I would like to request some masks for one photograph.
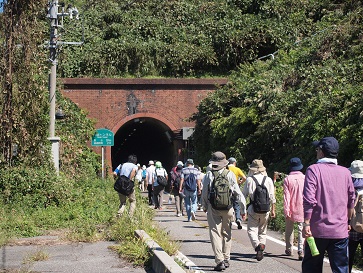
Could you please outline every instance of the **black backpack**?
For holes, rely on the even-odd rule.
[[[257,180],[253,175],[252,178],[256,184],[256,188],[254,192],[252,204],[253,206],[254,212],[259,213],[266,213],[270,211],[270,202],[269,193],[265,185],[266,176],[265,175],[261,184],[259,184]]]
[[[225,169],[221,174],[217,171],[212,171],[213,176],[214,178],[211,186],[208,190],[209,194],[208,199],[214,209],[219,210],[229,210],[232,206],[232,202],[231,198],[232,196],[232,192],[230,188],[230,184],[228,180],[227,173],[228,175],[229,170]]]
[[[133,192],[134,188],[134,182],[126,176],[124,175],[120,175],[122,176],[118,176],[118,177],[114,184],[114,189],[118,192],[126,196],[130,195]]]
[[[168,183],[168,182],[165,176],[163,175],[157,175],[157,171],[156,173],[157,177],[156,178],[157,181],[156,182],[160,185],[164,187],[166,187]]]

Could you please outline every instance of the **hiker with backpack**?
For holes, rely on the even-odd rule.
[[[275,190],[273,182],[271,178],[267,176],[266,169],[263,164],[263,160],[256,159],[252,161],[249,167],[249,172],[242,192],[246,198],[250,197],[250,203],[247,210],[248,219],[247,226],[247,232],[253,247],[256,252],[256,258],[258,262],[263,259],[266,242],[268,221],[269,217],[275,218]]]
[[[187,159],[186,163],[186,167],[182,169],[181,178],[179,189],[180,194],[184,195],[184,201],[186,209],[187,214],[188,222],[196,220],[197,202],[197,194],[201,194],[201,182],[199,177],[199,173],[200,173],[198,169],[194,167],[194,163],[193,159]]]
[[[162,210],[163,200],[163,194],[164,190],[167,185],[168,176],[166,170],[162,167],[162,163],[160,161],[156,161],[155,164],[155,170],[153,178],[153,190],[155,209],[157,209]]]
[[[182,161],[177,161],[177,166],[173,167],[171,171],[170,172],[171,194],[174,195],[175,202],[176,208],[176,216],[179,217],[183,215],[183,198],[180,196],[179,189],[181,178],[181,172],[183,168],[184,165]]]
[[[147,183],[148,185],[147,178],[147,172],[146,167],[147,166],[143,165],[142,168],[141,176],[143,185],[142,190],[143,192],[147,190]]]
[[[119,166],[121,168],[116,168],[114,172],[116,175],[125,177],[132,182],[134,180],[138,168],[136,164],[137,163],[137,159],[136,155],[129,155],[128,158],[128,162],[125,163]],[[122,215],[125,209],[126,205],[126,200],[128,199],[130,203],[129,211],[129,215],[132,216],[136,207],[136,200],[135,191],[136,190],[132,189],[130,194],[129,192],[125,193],[118,192],[120,203],[119,209],[117,215],[119,217]]]
[[[354,208],[354,212],[350,224],[351,228],[349,232],[349,272],[352,272],[352,269],[355,255],[358,245],[360,245],[360,248],[363,249],[363,161],[359,160],[355,160],[351,163],[350,170],[356,195],[356,199]]]
[[[245,220],[245,215],[246,201],[240,189],[234,174],[226,168],[228,163],[225,154],[219,151],[212,154],[212,158],[209,160],[210,166],[203,180],[202,201],[203,209],[207,214],[207,219],[209,227],[209,233],[213,251],[215,256],[215,261],[216,265],[214,268],[215,271],[221,271],[229,267],[230,267],[230,256],[232,241],[232,237],[231,224],[234,220],[234,211],[232,203],[232,196],[239,203],[243,217],[241,218]]]

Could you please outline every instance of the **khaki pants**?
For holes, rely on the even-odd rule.
[[[252,208],[252,206],[251,205],[248,209],[248,215],[247,232],[250,239],[252,245],[254,249],[260,244],[266,244],[267,230],[268,219],[270,214],[270,212],[264,213],[255,213]]]
[[[128,199],[130,203],[129,214],[131,216],[132,216],[135,210],[136,206],[136,201],[135,190],[128,196],[126,196],[120,193],[118,193],[120,202],[119,210],[118,211],[118,215],[122,215],[125,209],[126,205],[126,200]]]
[[[285,230],[285,234],[286,250],[290,250],[292,254],[293,253],[293,249],[292,248],[294,240],[294,221],[291,220],[287,218],[285,218],[285,225],[286,223]],[[301,222],[297,222],[298,230],[298,252],[303,252],[303,246],[304,240],[302,236],[303,223]]]
[[[232,242],[231,225],[230,225],[233,220],[234,212],[233,208],[226,210],[216,210],[212,208],[209,203],[207,217],[209,227],[210,239],[212,244],[212,248],[215,255],[215,260],[216,264],[228,259],[229,261],[230,257],[231,246]]]

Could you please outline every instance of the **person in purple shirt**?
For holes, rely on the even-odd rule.
[[[306,169],[303,193],[304,221],[303,235],[305,238],[313,236],[320,254],[316,256],[312,256],[309,245],[305,243],[305,250],[302,268],[302,273],[318,273],[322,272],[324,255],[327,251],[332,271],[336,273],[344,273],[348,272],[348,236],[349,222],[352,216],[354,204],[355,193],[350,172],[348,169],[337,164],[337,158],[339,150],[339,142],[333,137],[325,137],[319,141],[314,141],[313,144],[315,146],[318,160],[316,164],[311,165]]]

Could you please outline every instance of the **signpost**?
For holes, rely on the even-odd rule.
[[[107,129],[103,128],[95,130],[97,131],[95,135],[92,137],[92,141],[91,145],[94,146],[101,146],[102,148],[102,152],[101,150],[102,156],[102,176],[103,180],[105,178],[104,157],[104,146],[114,146],[114,133],[111,131]]]

